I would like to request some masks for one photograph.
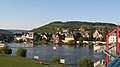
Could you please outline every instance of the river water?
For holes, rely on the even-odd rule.
[[[56,49],[53,49],[54,45],[35,45],[31,44],[17,43],[8,43],[9,46],[12,50],[12,55],[15,55],[15,51],[20,47],[25,48],[23,49],[27,49],[27,57],[29,58],[33,58],[33,56],[39,56],[39,59],[42,60],[51,60],[53,58],[57,57],[61,58],[65,58],[65,64],[77,65],[77,63],[80,58],[80,57],[85,56],[87,56],[95,62],[97,61],[105,58],[105,54],[103,53],[94,53],[93,49],[88,47],[79,47],[64,45],[60,46],[56,46]]]

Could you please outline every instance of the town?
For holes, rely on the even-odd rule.
[[[0,32],[0,67],[120,67],[120,60],[119,62],[120,56],[120,26],[119,19],[120,15],[119,14],[120,10],[119,6],[120,1],[118,0],[113,0],[109,1],[105,0],[98,0],[100,1],[94,0],[45,0],[0,0]]]
[[[57,21],[53,22],[42,27],[45,27],[45,29],[42,29],[45,30],[46,28],[47,26],[53,29],[57,30],[57,32],[55,31],[49,32],[51,31],[42,32],[42,30],[39,33],[34,31],[34,29],[29,31],[19,32],[16,33],[15,31],[13,32],[9,31],[2,30],[2,32],[4,31],[5,32],[9,32],[9,34],[7,34],[1,33],[1,38],[0,36],[1,43],[0,47],[4,47],[5,45],[3,44],[8,43],[9,45],[8,47],[12,48],[16,46],[10,47],[12,43],[17,45],[18,43],[20,48],[20,45],[21,47],[23,42],[25,45],[23,47],[23,49],[26,45],[28,48],[28,46],[33,48],[34,45],[52,45],[54,50],[56,50],[57,47],[58,49],[57,45],[61,46],[63,45],[79,47],[89,47],[91,49],[92,47],[92,51],[96,53],[101,51],[102,52],[101,50],[105,50],[105,43],[106,45],[105,34],[106,34],[111,31],[113,31],[111,30],[117,26],[117,25],[105,23],[86,23],[86,25],[89,24],[94,24],[92,25],[96,24],[96,25],[91,27],[90,25],[87,29],[86,27],[88,26],[82,26],[82,25],[76,28],[69,28],[71,27],[65,28],[61,28],[63,27],[59,28],[54,26],[54,25],[58,25],[62,23]],[[109,43],[115,43],[116,41],[116,35],[114,32],[113,34],[109,36],[108,41],[109,39]],[[81,23],[79,24],[82,24],[86,22],[73,21],[69,21],[69,25],[70,23],[73,25],[75,25]],[[106,60],[102,59],[95,62],[94,61],[94,65],[95,67],[99,66],[100,63],[101,65],[100,61],[104,62]],[[101,25],[105,24],[103,25],[105,26],[97,27],[97,24]],[[112,27],[109,27],[109,25],[112,25]],[[52,24],[53,28],[49,26],[51,26]],[[33,44],[33,46],[29,45],[32,44]],[[108,26],[104,25],[107,24]],[[37,57],[38,59],[38,56],[34,56]],[[75,22],[77,23],[72,23]],[[100,28],[102,27],[103,29]],[[64,24],[63,22],[62,24]],[[37,30],[39,30],[38,28]],[[6,34],[6,38],[5,36]],[[115,53],[114,51],[113,53]]]
[[[25,42],[29,42],[37,44],[58,44],[60,45],[64,43],[66,45],[75,45],[81,43],[90,43],[99,42],[99,44],[105,44],[105,34],[110,31],[110,28],[112,31],[112,28],[106,26],[102,28],[104,29],[102,31],[101,28],[96,29],[98,28],[97,27],[89,28],[89,26],[87,30],[85,27],[86,26],[78,26],[80,27],[75,29],[70,28],[72,29],[68,28],[53,28],[53,29],[57,29],[58,32],[46,32],[48,31],[40,33],[37,32],[37,33],[33,31],[34,32],[30,31],[32,32],[18,33],[14,34],[14,42],[20,42],[18,43]],[[53,26],[55,24],[58,24],[58,22],[54,23],[53,22]],[[116,35],[110,35],[114,37]],[[51,30],[51,29],[47,28],[50,30]]]

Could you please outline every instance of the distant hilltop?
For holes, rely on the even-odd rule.
[[[0,29],[0,34],[14,34],[11,32],[6,30]]]
[[[27,31],[28,30],[15,30],[9,29],[11,30],[6,30],[15,34],[16,33],[23,33]]]
[[[78,32],[81,27],[83,27],[85,29],[89,30],[90,29],[94,29],[92,28],[97,29],[105,29],[103,28],[108,27],[113,28],[118,25],[111,23],[97,22],[89,22],[75,21],[69,21],[65,22],[59,21],[55,21],[53,22],[52,22],[43,26],[36,28],[30,31],[33,31],[31,32],[42,33],[46,33],[47,32],[48,33],[61,32],[66,29],[69,29],[70,31],[74,31]]]

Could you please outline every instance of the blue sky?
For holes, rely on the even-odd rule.
[[[87,21],[94,21],[108,22],[115,23],[120,22],[120,0],[0,0],[0,28],[3,29],[25,29],[29,30],[34,28],[42,26],[49,23],[53,21],[68,21],[72,20]]]

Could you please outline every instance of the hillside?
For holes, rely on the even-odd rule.
[[[12,30],[6,30],[15,34],[16,33],[23,33],[27,31],[28,30],[14,30],[10,29]]]
[[[101,29],[101,30],[105,28],[106,27],[114,28],[116,25],[111,23],[95,22],[94,23],[92,22],[88,22],[74,21],[68,21],[66,22],[56,21],[54,22],[53,22],[38,28],[36,28],[30,31],[32,31],[38,33],[43,33],[48,32],[49,33],[58,32],[62,32],[63,29],[69,29],[71,31],[79,31],[79,29],[81,26],[85,29],[87,30],[92,29]]]
[[[6,30],[0,29],[0,34],[14,34],[11,32]]]
[[[0,41],[9,43],[13,41],[14,40],[14,36],[13,33],[6,30],[0,29]]]

